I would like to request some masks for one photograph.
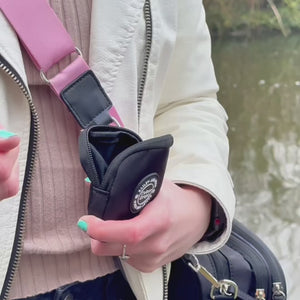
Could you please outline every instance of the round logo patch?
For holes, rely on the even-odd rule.
[[[151,173],[151,174],[142,179],[136,188],[131,202],[131,210],[134,214],[142,210],[147,203],[153,199],[156,194],[157,190],[158,180],[158,174],[156,173]]]

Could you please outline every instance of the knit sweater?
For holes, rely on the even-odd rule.
[[[87,281],[114,271],[115,267],[111,258],[94,256],[90,249],[90,239],[76,227],[76,223],[81,216],[87,213],[88,188],[84,181],[85,175],[80,165],[78,151],[78,135],[80,128],[65,106],[40,79],[39,73],[34,67],[27,55],[23,50],[23,56],[30,89],[40,120],[40,136],[38,158],[36,162],[35,174],[30,194],[30,199],[27,209],[26,229],[22,256],[10,295],[12,299],[22,298],[46,292],[74,281]],[[70,0],[50,0],[50,4],[72,37],[76,45],[82,52],[84,57],[88,62],[90,18],[92,1]],[[70,62],[70,58],[67,58],[46,75],[50,77]]]

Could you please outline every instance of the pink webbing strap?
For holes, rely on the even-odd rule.
[[[0,8],[8,20],[15,30],[24,46],[38,70],[44,74],[53,66],[59,62],[60,60],[74,52],[78,52],[70,36],[46,0],[0,0]],[[91,70],[82,57],[79,55],[71,64],[54,77],[46,81],[51,87],[58,97],[62,99],[62,92],[87,72]],[[109,114],[122,126],[122,122],[115,108],[111,106]]]
[[[44,72],[46,72],[54,65],[66,56],[75,51],[75,46],[71,38],[60,21],[58,21],[57,16],[47,2],[43,0],[1,0],[0,3],[2,10],[14,28],[27,51],[38,69]]]

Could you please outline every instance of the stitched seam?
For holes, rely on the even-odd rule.
[[[100,192],[98,193],[103,193],[107,198],[105,205],[103,209],[102,216],[99,217],[102,218],[105,216],[109,202],[110,202],[110,191],[107,191],[102,188],[99,188],[93,185],[92,187],[97,193]]]
[[[119,40],[115,44],[111,46],[107,50],[114,55],[109,59],[109,63],[106,67],[100,65],[103,71],[102,75],[106,73],[112,75],[107,80],[106,89],[109,94],[114,86],[114,83],[117,77],[118,72],[119,68],[123,61],[130,42],[135,32],[137,23],[139,22],[139,18],[135,18],[135,15],[131,12],[127,17],[128,24],[122,24],[120,28],[122,31],[119,36],[120,36]],[[137,4],[136,6],[136,1],[132,1],[129,5],[133,8],[135,13],[141,8]],[[95,66],[99,65],[95,62]],[[130,20],[133,19],[133,21]]]

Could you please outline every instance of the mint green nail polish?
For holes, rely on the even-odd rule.
[[[86,176],[85,180],[87,183],[91,183],[91,180],[87,177]]]
[[[78,227],[85,232],[87,232],[88,226],[88,225],[85,221],[81,220],[79,220],[77,224]]]
[[[0,138],[7,139],[16,135],[16,134],[10,132],[5,130],[0,130]]]

